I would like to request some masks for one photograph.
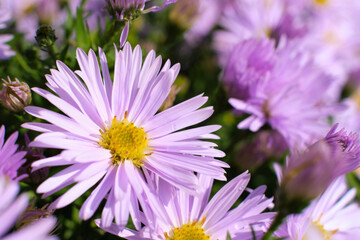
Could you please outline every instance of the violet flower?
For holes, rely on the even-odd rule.
[[[360,210],[359,205],[355,202],[356,190],[351,188],[349,191],[344,177],[340,177],[333,182],[326,190],[323,194],[311,202],[310,206],[305,209],[301,214],[288,216],[285,222],[275,234],[278,237],[288,240],[339,239],[357,239],[360,233],[360,225],[358,220],[360,217]]]
[[[142,64],[142,51],[138,45],[133,51],[128,42],[122,50],[115,50],[115,60],[114,81],[111,80],[105,53],[100,49],[100,59],[101,71],[94,51],[90,50],[88,55],[81,49],[77,49],[77,58],[80,69],[74,73],[63,62],[57,61],[58,70],[52,69],[51,74],[46,76],[48,81],[47,85],[55,94],[39,88],[33,88],[33,90],[59,108],[64,114],[60,114],[40,107],[30,106],[25,109],[29,114],[49,122],[45,123],[32,122],[23,124],[23,127],[42,132],[29,146],[36,147],[63,149],[60,154],[37,161],[32,164],[34,170],[44,167],[71,165],[50,177],[38,187],[37,192],[46,197],[71,184],[76,184],[51,204],[49,209],[65,207],[98,183],[81,208],[79,214],[81,219],[90,219],[104,198],[108,198],[102,212],[102,223],[104,227],[109,226],[115,217],[116,224],[126,225],[130,214],[136,228],[140,228],[140,214],[138,202],[144,202],[143,193],[148,186],[145,181],[149,182],[154,180],[148,178],[150,173],[174,186],[194,195],[201,187],[194,172],[204,174],[219,180],[225,180],[223,167],[228,167],[227,164],[213,158],[225,156],[223,152],[214,148],[216,144],[201,140],[219,138],[211,133],[219,129],[219,125],[212,125],[183,130],[182,129],[204,121],[214,112],[212,107],[200,108],[208,99],[200,95],[156,114],[169,94],[180,68],[179,64],[172,65],[169,60],[162,66],[162,57],[155,57],[155,52],[151,51]]]
[[[25,174],[18,176],[18,170],[25,161],[24,157],[27,152],[21,151],[17,151],[18,147],[15,143],[18,136],[18,132],[14,132],[4,143],[5,139],[5,127],[1,125],[0,132],[0,177],[5,175],[11,179],[17,181],[27,176]]]
[[[230,73],[231,86],[238,86],[230,89],[239,89],[239,93],[230,93],[233,95],[239,95],[235,98],[230,98],[229,103],[239,112],[250,114],[250,116],[238,124],[238,129],[249,129],[255,132],[267,123],[281,134],[287,142],[290,149],[304,147],[325,135],[329,127],[327,123],[327,117],[341,110],[343,106],[326,103],[326,92],[332,82],[330,77],[322,73],[313,63],[307,54],[299,47],[295,41],[288,42],[284,39],[282,39],[276,49],[271,49],[272,44],[266,39],[259,40],[253,39],[242,42],[236,47],[239,51],[235,50],[229,61],[227,69],[235,69],[234,74]],[[265,64],[258,60],[265,55]],[[249,53],[240,56],[237,54],[249,51]],[[244,57],[248,59],[240,59]],[[247,49],[241,49],[247,47]]]
[[[138,232],[112,224],[111,226],[103,229],[113,234],[129,239],[154,239],[158,240],[193,239],[225,239],[228,233],[232,239],[253,240],[253,234],[259,239],[266,230],[275,213],[261,213],[268,207],[272,206],[272,200],[265,197],[264,193],[266,188],[262,186],[250,191],[250,193],[236,208],[230,209],[244,191],[250,179],[250,175],[246,172],[232,180],[223,187],[209,200],[213,179],[203,175],[198,176],[199,181],[204,190],[196,196],[192,196],[182,190],[178,190],[161,181],[157,190],[158,199],[154,197],[149,197],[148,203],[151,207],[152,211],[144,214],[147,218],[144,221],[145,226]],[[96,223],[101,227],[101,220],[96,220]]]
[[[306,201],[312,200],[323,192],[329,186],[332,181],[341,176],[357,169],[360,165],[360,151],[359,138],[356,133],[348,133],[343,129],[336,131],[338,124],[336,124],[329,132],[324,139],[322,139],[308,147],[305,151],[294,152],[288,157],[286,167],[281,171],[280,167],[276,165],[276,169],[280,184],[280,193],[290,201],[298,199]]]

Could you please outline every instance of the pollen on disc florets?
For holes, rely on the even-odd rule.
[[[306,231],[304,238],[303,236],[302,240],[308,240],[312,239],[312,237],[316,232],[319,236],[323,236],[322,237],[321,239],[328,240],[332,239],[332,236],[339,231],[337,230],[339,229],[333,230],[326,230],[322,224],[321,225],[320,220],[316,221],[312,221],[309,227],[308,232],[310,232],[309,236],[307,236],[307,232]]]
[[[165,238],[167,240],[209,240],[210,236],[205,234],[205,230],[202,227],[203,223],[205,222],[205,218],[203,218],[203,220],[199,222],[197,221],[193,221],[192,223],[181,225],[183,226],[175,228],[169,233],[171,234],[165,233],[164,232]]]
[[[328,0],[315,0],[315,3],[320,5],[324,5],[327,4]]]
[[[110,129],[109,128],[104,131],[100,130],[101,136],[101,140],[99,141],[99,145],[104,148],[109,150],[112,155],[112,162],[115,166],[126,160],[131,160],[135,166],[139,167],[143,165],[142,161],[147,154],[148,144],[148,140],[147,135],[143,128],[136,127],[133,123],[129,122],[127,118],[127,113],[125,113],[125,117],[122,121],[118,121],[116,117],[113,118]]]

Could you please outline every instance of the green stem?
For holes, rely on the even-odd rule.
[[[54,44],[52,45],[47,47],[47,51],[50,57],[53,61],[54,66],[56,65],[57,57],[57,55],[54,48],[55,47]]]
[[[275,217],[275,218],[270,226],[268,230],[263,237],[262,240],[269,240],[272,236],[275,231],[279,228],[287,214],[281,211],[279,211]]]
[[[29,66],[21,55],[22,54],[17,54],[15,55],[16,59],[23,69],[33,77],[38,78],[38,74],[37,71],[34,70]]]
[[[122,30],[124,27],[124,23],[119,21],[114,20],[111,25],[110,29],[109,29],[105,32],[103,36],[100,40],[98,45],[104,49],[106,49],[105,48],[104,44],[105,46],[107,43],[111,43],[112,45],[113,41],[112,40],[113,36],[116,36],[118,32]]]

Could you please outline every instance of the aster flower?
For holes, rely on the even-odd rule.
[[[279,0],[235,0],[231,3],[224,6],[222,17],[221,16],[219,25],[225,29],[223,30],[219,30],[214,33],[214,49],[218,52],[220,65],[225,67],[227,60],[235,45],[243,40],[251,38],[269,38],[273,31],[278,25],[282,19],[285,5],[285,1]]]
[[[315,143],[303,152],[293,153],[288,157],[285,168],[281,171],[281,167],[277,167],[277,174],[279,177],[280,186],[278,194],[279,198],[279,207],[293,210],[297,212],[303,208],[302,204],[306,204],[319,195],[328,187],[333,180],[342,175],[357,169],[348,168],[349,161],[345,158],[344,154],[326,142],[322,140]]]
[[[8,34],[0,34],[0,60],[3,60],[15,55],[15,52],[11,50],[10,51],[10,47],[5,43],[9,41],[14,37],[12,35]],[[2,29],[6,27],[5,22],[9,20],[11,16],[6,10],[1,10],[0,8],[0,29]]]
[[[77,58],[80,70],[76,72],[83,82],[62,62],[57,62],[58,70],[51,70],[52,75],[47,75],[47,86],[59,96],[42,89],[32,88],[35,92],[41,95],[62,111],[65,115],[34,106],[27,107],[26,111],[34,116],[45,120],[50,123],[24,123],[23,127],[42,132],[29,146],[36,147],[64,149],[60,154],[34,162],[32,165],[35,170],[43,167],[71,165],[48,179],[38,187],[37,192],[48,196],[71,184],[76,183],[73,187],[51,204],[50,209],[63,207],[71,203],[90,188],[99,183],[80,209],[80,218],[89,219],[107,195],[107,201],[102,212],[103,225],[108,226],[114,218],[119,225],[126,225],[130,213],[136,228],[140,228],[138,200],[144,202],[143,193],[147,187],[146,182],[153,181],[149,177],[150,173],[191,194],[195,194],[199,187],[199,182],[194,172],[202,173],[219,180],[225,180],[223,168],[229,165],[213,158],[225,156],[223,152],[214,148],[216,144],[200,140],[218,138],[211,133],[219,129],[218,125],[205,126],[179,131],[183,129],[203,121],[213,113],[213,107],[200,108],[208,99],[200,95],[158,113],[157,112],[171,91],[171,87],[180,69],[179,63],[172,66],[168,60],[161,69],[161,57],[155,58],[155,52],[151,51],[142,64],[141,48],[137,46],[133,52],[128,42],[122,51],[116,51],[115,60],[114,80],[112,83],[104,51],[100,50],[101,73],[95,53],[91,50],[87,56],[81,49],[77,49]]]
[[[353,133],[347,133],[345,129],[337,130],[338,124],[336,124],[328,133],[324,138],[308,147],[304,152],[294,152],[288,157],[286,166],[283,170],[277,165],[276,170],[280,183],[279,200],[286,203],[287,202],[291,203],[295,201],[306,202],[312,200],[320,194],[337,178],[345,174],[356,170],[360,165],[360,155],[359,138],[357,134]]]
[[[5,175],[6,176],[13,180],[19,180],[25,177],[26,177],[26,175],[22,175],[18,176],[18,170],[25,161],[24,157],[26,153],[27,152],[21,151],[17,151],[18,145],[14,143],[16,142],[18,136],[18,132],[14,132],[6,141],[4,144],[5,138],[5,127],[1,125],[0,132],[0,177]]]
[[[357,239],[360,233],[360,225],[358,220],[360,217],[360,209],[358,204],[354,202],[356,194],[356,189],[350,189],[349,191],[344,177],[340,177],[331,184],[321,196],[314,200],[312,202],[309,207],[304,210],[303,213],[296,215],[290,215],[280,229],[276,233],[277,237],[280,237],[289,240],[331,239]]]
[[[34,240],[43,240],[58,239],[53,236],[49,236],[50,230],[51,232],[56,223],[56,219],[52,216],[32,222],[34,223],[29,224],[17,231],[12,232],[8,234],[7,233],[15,224],[17,220],[25,210],[28,205],[28,198],[26,194],[21,194],[20,196],[16,197],[19,191],[19,185],[15,182],[10,181],[5,176],[0,176],[0,223],[1,221],[0,230],[0,238],[3,240],[19,240],[23,239]]]
[[[266,39],[258,40],[252,38],[252,42],[240,42],[227,64],[235,67],[228,66],[227,69],[237,69],[236,74],[233,74],[232,85],[236,85],[241,90],[239,96],[244,98],[230,98],[229,102],[237,111],[250,114],[250,116],[238,124],[238,129],[249,129],[256,132],[266,123],[281,134],[289,145],[290,149],[304,147],[314,142],[314,139],[319,139],[324,136],[329,127],[327,123],[327,117],[341,110],[342,106],[329,104],[327,105],[325,100],[326,92],[332,82],[330,77],[322,73],[313,63],[306,53],[302,49],[297,46],[296,41],[288,42],[283,38],[275,50],[270,48],[273,44]],[[261,56],[265,56],[265,64],[257,63]],[[242,48],[248,46],[247,54],[239,56],[237,54],[245,52]],[[241,59],[244,55],[248,60]],[[238,93],[232,93],[233,96]]]
[[[250,194],[235,208],[229,211],[232,206],[244,191],[250,179],[250,175],[246,172],[231,180],[209,200],[213,180],[201,174],[198,178],[200,183],[205,187],[203,192],[197,196],[192,196],[180,190],[175,189],[160,182],[158,190],[159,202],[153,200],[148,202],[152,203],[153,214],[144,222],[146,226],[138,232],[128,229],[119,227],[114,224],[104,230],[116,235],[130,239],[219,239],[225,239],[228,233],[232,239],[253,239],[252,230],[257,238],[263,234],[274,213],[260,213],[272,205],[272,200],[265,197],[264,193],[266,188],[262,186],[254,190],[250,190]],[[96,223],[100,226],[101,220],[96,220]]]

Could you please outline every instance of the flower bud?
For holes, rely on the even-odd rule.
[[[52,26],[40,26],[38,30],[37,29],[35,38],[37,42],[41,49],[46,50],[54,44],[57,39],[57,38],[55,34],[55,30],[50,27]]]
[[[7,81],[3,79],[3,81],[4,81],[2,90],[0,92],[0,101],[3,106],[9,110],[14,112],[18,112],[23,110],[26,106],[30,104],[31,100],[31,91],[29,87],[25,82],[21,82],[17,79],[15,77],[15,81],[11,81],[9,77],[8,78],[8,83]]]

